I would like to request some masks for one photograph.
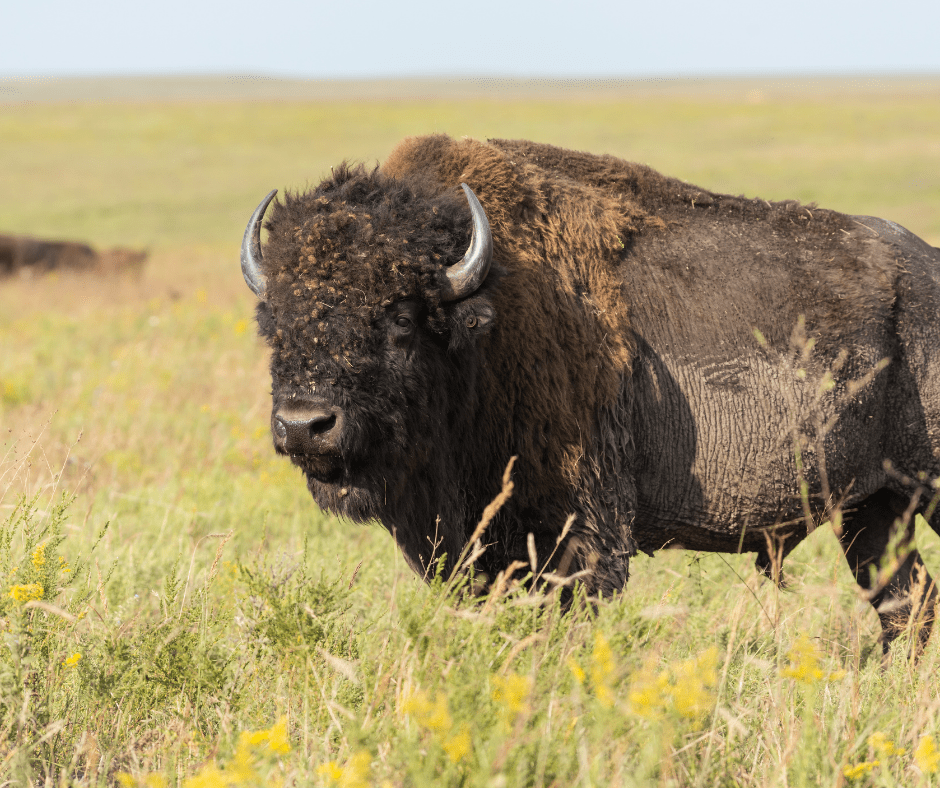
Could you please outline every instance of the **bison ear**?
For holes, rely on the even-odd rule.
[[[259,334],[270,342],[275,335],[276,329],[274,318],[270,305],[265,301],[259,300],[256,305],[256,320],[258,327]]]

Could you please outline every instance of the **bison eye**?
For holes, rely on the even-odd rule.
[[[390,308],[388,316],[390,335],[395,342],[402,346],[410,342],[416,331],[420,312],[420,305],[413,300],[402,300]]]

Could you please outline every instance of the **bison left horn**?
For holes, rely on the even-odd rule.
[[[255,210],[250,219],[245,231],[241,248],[241,266],[243,275],[247,284],[260,300],[264,300],[266,292],[266,281],[261,269],[262,256],[260,235],[262,218],[268,206],[278,192],[275,188],[261,202]]]
[[[445,301],[452,301],[467,297],[476,291],[482,284],[490,269],[493,253],[493,245],[490,227],[484,210],[476,196],[466,183],[461,183],[471,209],[472,221],[472,234],[469,247],[462,260],[446,270],[446,279],[442,286],[441,298]]]

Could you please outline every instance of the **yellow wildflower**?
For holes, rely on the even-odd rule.
[[[402,705],[402,712],[413,717],[420,726],[438,732],[449,730],[452,723],[448,708],[446,695],[442,693],[432,700],[426,691],[417,690],[404,698]]]
[[[208,763],[194,776],[183,781],[184,788],[224,788],[231,786],[253,784],[258,781],[259,776],[256,768],[260,757],[270,753],[281,754],[291,751],[288,739],[286,717],[282,717],[271,729],[254,732],[245,731],[240,734],[238,743],[232,760],[223,771],[215,762]]]
[[[361,750],[349,758],[341,768],[334,760],[317,767],[317,776],[338,788],[368,788],[369,784],[368,778],[371,759],[370,753],[366,750]]]
[[[287,721],[286,716],[280,719],[268,732],[268,748],[274,752],[280,754],[285,754],[291,751],[287,729]]]
[[[42,599],[44,595],[44,589],[42,585],[37,583],[22,585],[16,585],[12,586],[8,596],[18,602],[27,602]]]
[[[428,694],[422,690],[416,690],[402,695],[401,710],[403,714],[417,717],[421,715],[426,714],[431,705]]]
[[[115,776],[118,783],[123,788],[167,788],[167,782],[165,776],[159,773],[154,773],[140,777],[135,777],[127,772],[118,772]]]
[[[903,748],[897,748],[893,741],[887,739],[884,733],[879,731],[872,734],[867,741],[868,745],[878,754],[883,757],[898,756],[905,754],[906,750]]]
[[[343,775],[343,769],[338,765],[336,761],[330,761],[317,767],[317,776],[332,783],[338,783]]]
[[[584,670],[573,658],[569,658],[566,663],[567,666],[572,673],[575,679],[579,685],[583,685],[586,678],[586,674]]]
[[[818,649],[805,634],[801,634],[788,652],[789,665],[781,670],[781,675],[808,684],[812,684],[819,680],[832,681],[843,678],[847,673],[843,670],[830,673],[824,673],[820,666],[822,656]]]
[[[63,573],[68,573],[71,571],[66,560],[63,555],[59,557],[60,567],[60,571]]]
[[[642,717],[649,718],[656,718],[668,705],[669,671],[655,672],[655,658],[650,658],[642,668],[632,675],[628,692],[628,701],[632,711]]]
[[[446,696],[442,694],[436,697],[429,714],[424,721],[424,726],[433,731],[440,732],[450,729],[452,722],[448,709]]]
[[[344,774],[340,781],[341,788],[368,788],[368,777],[371,760],[370,753],[366,750],[361,750],[352,756],[347,762],[344,767]]]
[[[938,751],[935,741],[932,735],[926,735],[921,737],[918,745],[914,753],[915,762],[920,770],[926,774],[935,774],[940,768],[940,751]]]
[[[466,724],[462,724],[456,733],[453,729],[453,721],[449,712],[447,697],[444,693],[432,697],[422,689],[402,695],[401,712],[413,718],[419,726],[436,734],[437,739],[452,762],[457,763],[469,754],[471,746],[469,730]]]
[[[616,669],[613,654],[608,642],[602,633],[598,632],[595,637],[595,642],[591,657],[591,677],[595,694],[603,706],[608,707],[613,706],[614,698],[611,683]]]
[[[443,747],[451,762],[455,763],[459,762],[470,753],[471,747],[471,740],[468,726],[465,723],[460,726],[460,731],[445,738],[443,742]]]
[[[80,661],[82,657],[81,653],[76,652],[62,662],[62,665],[66,667],[73,667]]]
[[[861,762],[853,766],[848,766],[844,767],[843,772],[844,776],[850,780],[858,780],[862,778],[872,771],[876,767],[880,765],[878,760],[868,762]]]
[[[655,670],[655,661],[651,660],[631,677],[628,699],[631,710],[637,715],[648,718],[655,718],[668,711],[673,711],[686,718],[695,719],[707,714],[714,705],[714,689],[718,680],[717,669],[718,649],[711,647],[697,656],[669,667],[658,674]]]
[[[714,697],[711,690],[718,684],[717,667],[718,651],[714,646],[694,658],[681,663],[673,672],[675,682],[672,688],[672,697],[675,709],[681,715],[688,718],[697,718],[709,712],[714,704]]]
[[[249,783],[255,780],[258,775],[256,769],[257,755],[248,744],[246,735],[242,733],[232,759],[228,764],[222,776],[232,784]]]
[[[221,770],[215,763],[209,763],[202,768],[197,775],[187,778],[183,782],[184,788],[226,788],[231,785],[237,784],[234,775],[230,772]]]
[[[256,749],[264,745],[270,750],[279,754],[290,752],[290,748],[287,730],[287,722],[286,717],[281,717],[277,723],[269,729],[255,732],[244,732],[240,735],[239,748]]]
[[[516,674],[510,674],[504,677],[494,675],[492,680],[494,687],[492,695],[493,699],[503,706],[505,710],[513,715],[529,711],[528,699],[533,687],[533,680],[529,677]]]
[[[45,552],[46,544],[40,544],[35,550],[32,555],[32,560],[33,566],[37,569],[41,569],[46,563]]]

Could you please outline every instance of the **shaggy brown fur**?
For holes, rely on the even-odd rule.
[[[936,252],[899,227],[789,202],[775,203],[708,192],[629,162],[522,141],[473,141],[436,136],[407,139],[376,172],[342,166],[315,189],[274,204],[263,264],[269,294],[258,306],[259,327],[273,347],[274,412],[313,401],[344,416],[342,435],[324,453],[294,454],[319,505],[357,520],[379,519],[392,532],[413,566],[423,572],[443,553],[451,565],[493,496],[509,458],[516,457],[513,494],[491,527],[480,569],[492,575],[513,560],[528,562],[527,535],[532,533],[542,568],[585,571],[589,590],[606,594],[624,587],[630,554],[674,544],[714,550],[755,550],[767,570],[769,532],[787,551],[807,533],[800,482],[809,484],[812,514],[826,513],[825,491],[859,507],[859,522],[880,522],[912,488],[885,473],[885,458],[909,476],[940,473],[940,391],[933,383],[932,347],[915,326],[935,323],[940,301]],[[469,210],[457,188],[463,181],[479,196],[492,228],[495,266],[481,289],[461,302],[441,302],[440,276],[461,257],[469,241]],[[883,357],[892,359],[893,371],[857,385]],[[577,516],[566,544],[557,541],[569,513]],[[883,414],[907,413],[903,429]],[[801,452],[802,471],[794,465],[794,446]]]

